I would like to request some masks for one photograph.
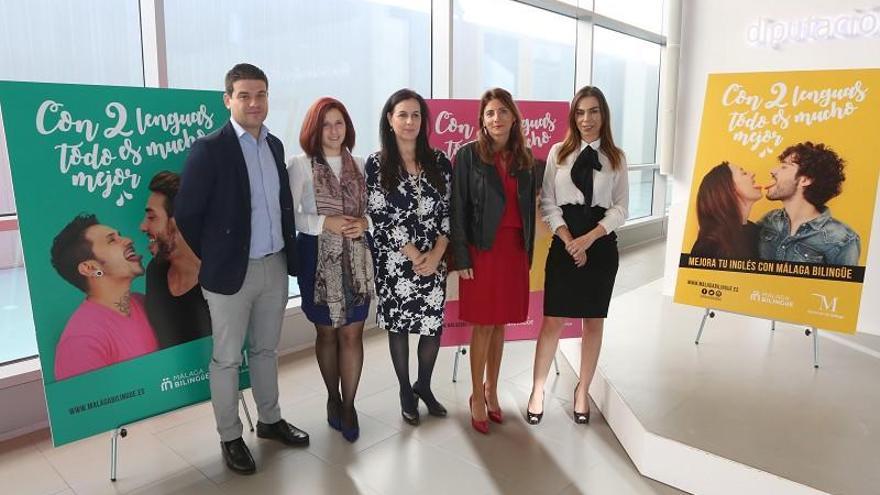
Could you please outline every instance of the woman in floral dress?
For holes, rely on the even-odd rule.
[[[436,399],[431,391],[431,378],[439,347],[443,323],[447,270],[444,257],[449,235],[449,211],[451,164],[442,152],[430,148],[427,137],[428,113],[424,98],[411,90],[403,89],[393,93],[384,106],[380,120],[381,150],[370,156],[365,164],[368,194],[368,211],[374,226],[375,279],[378,298],[377,324],[389,332],[389,345],[393,364],[399,381],[402,418],[408,423],[416,426],[419,422],[418,399],[423,400],[432,416],[446,416],[446,410]],[[411,333],[420,335],[418,347],[418,377],[415,383],[409,384],[409,337]]]

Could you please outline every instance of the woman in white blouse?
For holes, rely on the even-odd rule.
[[[542,217],[554,235],[546,263],[543,324],[537,344],[533,373],[533,385],[527,409],[527,419],[530,424],[537,424],[542,420],[544,405],[544,386],[556,349],[565,318],[577,318],[583,321],[579,382],[573,393],[574,421],[579,424],[588,424],[590,412],[587,393],[594,374],[601,345],[604,324],[618,267],[618,255],[615,230],[625,223],[628,206],[628,176],[624,154],[614,143],[611,132],[609,108],[603,93],[596,87],[587,86],[577,92],[571,104],[568,120],[569,127],[565,141],[554,145],[549,152],[540,200]]]
[[[306,113],[300,135],[300,144],[305,153],[291,159],[288,165],[296,225],[299,272],[297,279],[301,295],[301,307],[306,316],[316,327],[316,357],[328,392],[327,422],[351,443],[359,437],[359,430],[354,401],[363,365],[363,330],[374,288],[372,257],[365,232],[368,228],[366,185],[363,158],[350,154],[355,142],[355,132],[349,115],[342,102],[325,96],[316,101]]]

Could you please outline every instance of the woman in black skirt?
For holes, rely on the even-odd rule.
[[[527,409],[527,419],[530,424],[538,424],[543,416],[544,400],[543,388],[555,353],[565,317],[583,319],[583,327],[579,381],[573,393],[573,414],[576,424],[588,423],[590,410],[587,393],[594,374],[601,345],[604,324],[618,267],[618,255],[615,230],[626,221],[629,195],[627,168],[623,152],[615,146],[612,136],[608,104],[602,92],[596,87],[586,86],[577,92],[571,104],[568,121],[569,127],[566,139],[551,148],[546,165],[541,196],[541,210],[543,219],[555,234],[547,257],[544,296],[544,320],[537,344],[533,374],[533,385]]]

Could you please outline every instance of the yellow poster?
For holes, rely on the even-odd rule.
[[[676,302],[849,333],[856,332],[880,163],[880,69],[718,74],[709,75],[675,294]]]

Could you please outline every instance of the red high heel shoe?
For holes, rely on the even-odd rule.
[[[503,424],[503,414],[501,409],[496,410],[494,411],[489,409],[488,402],[489,404],[488,397],[484,396],[487,404],[487,413],[489,420],[498,424]],[[484,395],[486,389],[484,382]]]
[[[489,425],[488,420],[484,420],[480,421],[475,419],[473,415],[473,407],[472,403],[473,395],[469,396],[469,405],[471,417],[471,424],[474,429],[480,433],[486,435],[489,433]]]

